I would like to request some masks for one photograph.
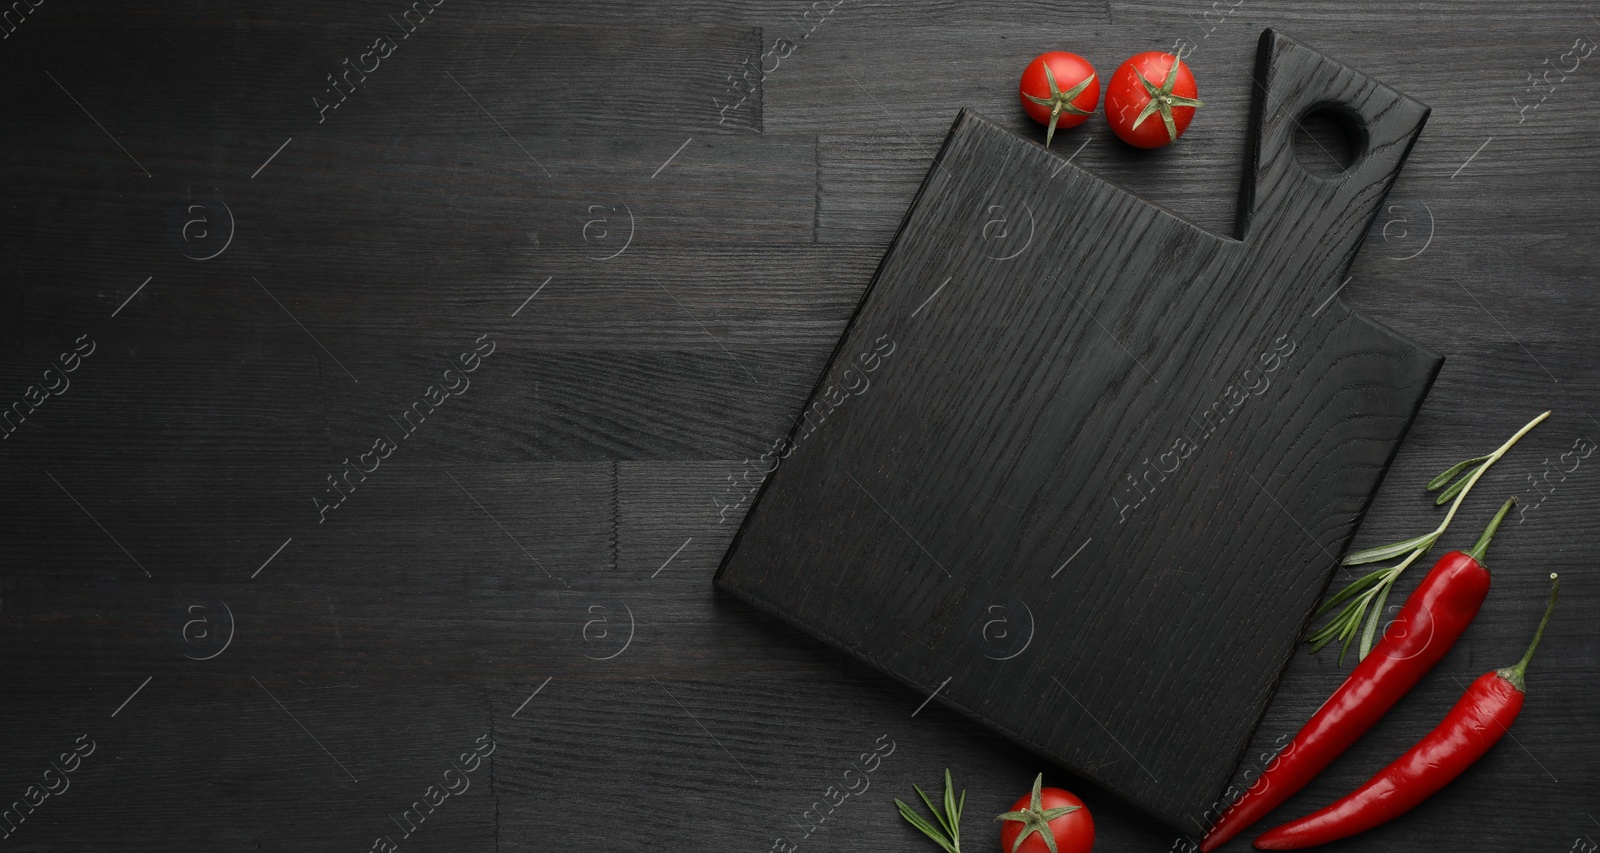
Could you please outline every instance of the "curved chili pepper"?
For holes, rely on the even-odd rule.
[[[1227,842],[1297,792],[1360,737],[1446,654],[1480,609],[1490,587],[1490,575],[1481,560],[1501,521],[1515,501],[1512,497],[1501,508],[1470,551],[1453,551],[1440,558],[1402,607],[1398,615],[1368,656],[1361,660],[1332,695],[1271,762],[1240,799],[1224,812],[1199,845],[1201,851],[1210,851]]]
[[[1559,583],[1554,574],[1548,606],[1526,653],[1516,665],[1482,674],[1465,692],[1441,723],[1402,755],[1353,792],[1321,810],[1268,831],[1254,842],[1256,848],[1266,850],[1298,849],[1326,843],[1362,832],[1406,813],[1461,774],[1500,740],[1524,706],[1526,668],[1547,626],[1556,602]]]

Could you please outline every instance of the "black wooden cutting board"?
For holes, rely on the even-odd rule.
[[[1443,360],[1332,299],[1427,115],[1429,108],[1270,29],[1261,40],[1236,236],[1213,235],[969,111],[961,112],[793,431],[760,460],[769,474],[717,573],[717,584],[1116,792],[1180,831],[1199,832],[1259,720],[1301,632]],[[1334,178],[1310,175],[1292,153],[1297,121],[1322,108],[1347,116],[1359,137],[1356,162]]]

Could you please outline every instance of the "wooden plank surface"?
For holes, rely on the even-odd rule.
[[[498,751],[399,848],[449,851],[594,846],[767,851],[780,836],[807,850],[931,850],[890,805],[949,766],[970,792],[968,830],[976,850],[990,846],[988,819],[1020,795],[1041,762],[964,718],[913,692],[710,588],[710,578],[743,512],[736,497],[761,451],[784,433],[832,348],[943,133],[963,105],[1029,132],[1012,94],[1020,63],[1046,48],[1080,50],[1108,74],[1125,55],[1187,38],[1207,104],[1181,146],[1147,157],[1119,148],[1098,118],[1056,141],[1082,165],[1215,231],[1232,225],[1255,35],[1270,24],[1427,102],[1435,112],[1337,299],[1448,358],[1355,543],[1358,547],[1410,536],[1438,518],[1419,485],[1456,459],[1486,451],[1537,410],[1557,412],[1484,480],[1447,547],[1470,540],[1469,525],[1583,438],[1600,440],[1595,346],[1596,68],[1587,58],[1529,111],[1528,79],[1600,28],[1571,0],[1516,4],[1057,2],[778,3],[441,3],[409,40],[395,23],[409,3],[41,4],[0,27],[6,130],[0,142],[0,407],[14,404],[83,335],[98,348],[0,450],[0,673],[0,805],[20,799],[82,733],[97,744],[81,769],[4,841],[22,850],[367,849],[484,733]],[[1278,816],[1303,814],[1349,789],[1433,723],[1468,679],[1519,654],[1553,569],[1565,577],[1563,604],[1534,668],[1517,735],[1420,810],[1339,850],[1592,850],[1600,772],[1594,523],[1600,483],[1586,458],[1504,530],[1490,557],[1496,585],[1479,619],[1431,678]],[[359,453],[484,333],[501,347],[321,525],[312,500],[350,452]],[[1329,655],[1295,656],[1234,781],[1320,703],[1344,672]],[[1182,850],[1172,834],[1101,789],[1083,785],[1105,851]],[[324,122],[313,103],[334,72],[386,32],[400,45]],[[896,750],[809,838],[796,823],[883,734]],[[719,112],[779,37],[798,44],[735,111]],[[571,817],[608,797],[641,816],[604,824]],[[238,219],[235,240],[208,262],[224,232],[221,199]],[[636,213],[635,243],[620,249],[619,204]],[[226,605],[237,624],[232,644],[208,661],[225,629]]]

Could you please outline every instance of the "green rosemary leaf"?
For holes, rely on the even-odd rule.
[[[1369,591],[1351,609],[1341,635],[1343,642],[1341,649],[1340,660],[1341,665],[1357,635],[1372,600],[1372,595]]]
[[[956,805],[952,779],[949,769],[945,768],[944,805],[945,822],[952,838],[958,838],[959,830],[959,813]]]
[[[896,798],[894,801],[904,819],[929,838],[949,853],[957,853],[943,833],[918,814],[908,805]]]
[[[1342,639],[1346,632],[1347,615],[1342,615],[1339,619],[1332,621],[1314,636],[1306,638],[1312,648],[1312,653],[1318,651],[1329,643],[1336,639]]]
[[[1342,565],[1349,566],[1367,564],[1397,557],[1419,549],[1425,550],[1432,545],[1439,533],[1431,532],[1417,537],[1388,545],[1365,549],[1348,554],[1342,561]]]
[[[1334,634],[1331,633],[1324,636],[1320,636],[1315,638],[1308,638],[1309,647],[1308,654],[1315,654],[1318,652],[1334,639]]]
[[[1319,618],[1349,598],[1378,582],[1389,569],[1384,568],[1375,570],[1350,583],[1338,593],[1318,607],[1313,614],[1312,619]]]
[[[951,833],[951,828],[940,810],[918,786],[913,785],[914,788],[942,828],[947,836]]]
[[[1356,631],[1367,606],[1371,600],[1374,590],[1369,589],[1343,607],[1340,612],[1312,637],[1307,640],[1313,644],[1313,653],[1319,650],[1335,640],[1343,640],[1344,644],[1341,654],[1341,662]],[[1374,574],[1382,576],[1382,572]]]
[[[1347,645],[1356,632],[1370,597],[1364,594],[1361,598],[1351,604],[1341,614],[1341,618],[1338,624],[1338,629],[1335,639],[1342,641]]]
[[[1306,641],[1315,644],[1340,634],[1342,630],[1343,623],[1348,620],[1349,611],[1347,607],[1332,618],[1320,628],[1306,636]]]
[[[1343,648],[1347,649],[1359,626],[1367,604],[1370,600],[1370,596],[1364,596],[1355,602],[1343,612],[1335,639],[1343,641]],[[1341,661],[1345,652],[1341,650]]]
[[[903,818],[920,829],[925,825],[926,821],[912,809],[909,805],[897,798],[892,799]]]
[[[1355,631],[1351,631],[1343,636],[1343,644],[1341,648],[1338,664],[1342,666],[1352,641],[1355,635]]]
[[[1454,499],[1465,487],[1472,479],[1470,475],[1462,478],[1454,483],[1442,492],[1436,499],[1436,506],[1441,505]]]
[[[1368,614],[1358,655],[1358,662],[1365,659],[1372,647],[1378,627],[1383,618],[1385,603],[1389,592],[1392,588],[1392,582],[1382,586],[1374,604]]]
[[[1487,455],[1461,461],[1436,477],[1427,484],[1427,491],[1433,491],[1444,485],[1465,469],[1476,463],[1483,462],[1491,457]]]

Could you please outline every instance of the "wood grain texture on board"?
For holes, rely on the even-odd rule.
[[[1135,196],[969,110],[959,115],[853,319],[790,435],[762,458],[769,475],[717,574],[719,585],[1108,788],[1174,828],[1193,833],[1240,760],[1302,630],[1443,360],[1331,299],[1429,113],[1426,106],[1271,29],[1261,38],[1237,234],[1217,236]],[[1306,113],[1332,106],[1351,119],[1359,154],[1343,173],[1319,177],[1296,160],[1293,132]]]

